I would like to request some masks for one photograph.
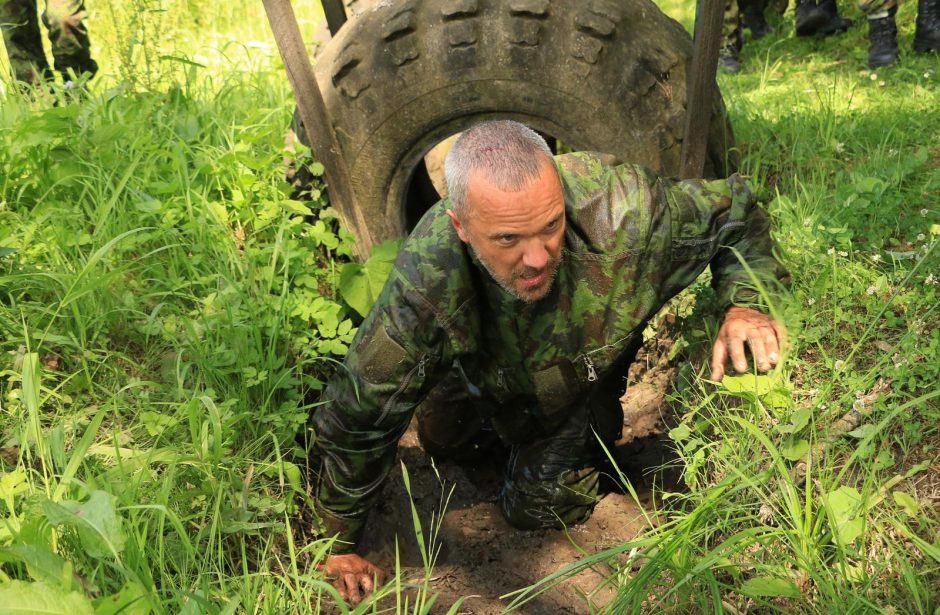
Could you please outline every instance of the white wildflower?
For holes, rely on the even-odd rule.
[[[836,144],[835,149],[836,153],[842,154],[845,150],[845,144],[840,142]]]
[[[866,295],[870,296],[874,295],[877,291],[878,289],[878,285],[876,284],[871,284],[866,290]]]
[[[880,262],[882,257],[881,256],[880,254],[875,254],[871,256],[871,260],[876,263]]]
[[[835,252],[835,248],[831,247],[827,250],[827,254],[829,255],[833,255]]]
[[[936,286],[940,285],[940,282],[936,276],[932,273],[925,278],[924,283],[926,285],[931,285]]]
[[[834,368],[837,370],[841,370],[844,367],[845,363],[843,360],[836,360],[834,364]]]
[[[880,87],[885,87],[886,83],[886,82],[882,80],[878,82]]]
[[[809,298],[807,301],[807,305],[810,306],[814,305],[816,301],[815,298]]]
[[[920,211],[920,215],[924,216],[928,216],[927,215],[929,212],[927,208],[922,208]]]
[[[916,240],[920,242],[924,241],[926,237],[925,234],[921,233],[919,233],[916,238]]]
[[[804,227],[808,227],[811,226],[812,222],[813,221],[809,218],[804,218],[803,221],[803,225]],[[925,211],[927,210],[922,210]]]
[[[871,73],[870,76],[870,80],[875,81],[879,78],[878,77],[876,73]]]
[[[848,256],[848,252],[839,250],[838,255],[842,257],[846,257]]]

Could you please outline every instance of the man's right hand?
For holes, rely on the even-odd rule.
[[[343,599],[354,605],[358,604],[364,597],[372,593],[374,587],[384,584],[384,572],[366,559],[356,554],[329,555],[322,568],[333,585],[339,592]]]

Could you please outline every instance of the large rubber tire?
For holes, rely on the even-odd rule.
[[[425,153],[437,142],[483,119],[500,118],[516,119],[577,149],[612,153],[618,160],[642,163],[670,177],[678,174],[686,101],[686,78],[693,49],[688,33],[649,0],[378,0],[345,25],[319,56],[315,70],[331,121],[350,169],[353,191],[375,242],[403,235],[434,200],[411,185]],[[734,139],[720,97],[716,90],[705,176],[727,175],[732,168],[727,156]]]

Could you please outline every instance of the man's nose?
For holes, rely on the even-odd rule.
[[[523,256],[523,264],[527,267],[537,269],[542,269],[547,265],[549,258],[549,253],[544,243],[538,240],[534,240],[527,243]]]

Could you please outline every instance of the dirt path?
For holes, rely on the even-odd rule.
[[[440,531],[441,551],[431,577],[431,593],[439,593],[437,612],[444,613],[460,596],[468,596],[459,612],[467,614],[501,613],[512,600],[499,597],[529,585],[590,553],[623,543],[637,536],[646,525],[643,510],[628,496],[616,493],[605,495],[588,522],[565,531],[555,530],[523,531],[512,528],[504,519],[496,503],[501,483],[502,464],[495,463],[471,468],[451,463],[438,463],[439,480],[429,460],[409,430],[400,447],[400,458],[408,468],[413,496],[426,536],[432,519],[439,509],[442,493],[454,488]],[[399,540],[403,580],[419,583],[423,582],[424,570],[413,526],[411,509],[401,474],[397,471],[386,486],[379,506],[370,517],[363,549],[369,559],[393,569],[396,532]],[[518,612],[536,614],[588,613],[588,599],[597,607],[606,604],[613,596],[613,590],[603,584],[610,568],[598,566],[594,569],[588,569],[523,606]],[[648,509],[649,487],[638,485],[639,502]]]

